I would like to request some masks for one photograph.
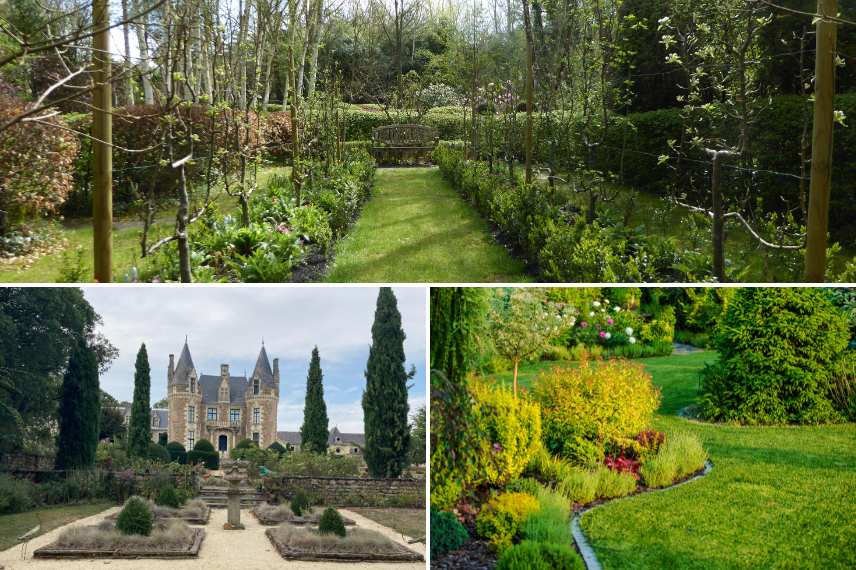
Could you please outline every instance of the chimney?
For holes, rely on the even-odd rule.
[[[175,372],[174,363],[174,354],[169,354],[169,358],[168,379],[168,385],[174,381],[174,370]]]
[[[279,363],[279,359],[274,357],[273,362],[273,372],[274,382],[278,385],[280,380]]]
[[[221,364],[221,377],[228,377],[230,376],[229,369],[229,364]]]

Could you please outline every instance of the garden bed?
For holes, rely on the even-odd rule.
[[[347,536],[343,538],[333,535],[322,535],[312,529],[288,525],[283,525],[277,528],[267,529],[266,534],[282,557],[289,560],[320,561],[381,562],[421,562],[425,560],[422,555],[395,542],[374,531],[356,528],[348,531]]]
[[[148,503],[155,520],[177,519],[192,524],[203,525],[207,524],[210,516],[210,509],[202,500],[196,499],[189,502],[182,507],[178,509],[160,505],[157,505],[150,501]],[[118,516],[118,512],[105,517],[110,520],[115,520]]]
[[[258,520],[263,525],[274,526],[284,523],[295,525],[317,525],[322,511],[315,508],[311,509],[308,515],[299,517],[295,516],[288,505],[283,504],[279,505],[261,504],[253,508],[251,512]],[[343,523],[347,526],[354,526],[356,522],[346,517],[342,517]]]
[[[97,526],[75,527],[64,531],[56,541],[34,551],[33,556],[37,558],[58,558],[77,559],[100,558],[190,558],[198,555],[205,533],[204,529],[191,528],[184,523],[176,520],[159,523],[150,536],[124,535],[119,532],[112,521],[106,520]]]

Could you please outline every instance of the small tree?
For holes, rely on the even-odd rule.
[[[301,437],[301,450],[318,453],[326,453],[329,434],[327,412],[323,394],[323,374],[321,369],[319,352],[316,345],[312,352],[307,381],[306,394],[304,410],[304,422],[300,429]]]
[[[365,459],[370,475],[374,477],[398,477],[408,464],[410,445],[408,391],[407,382],[415,373],[415,369],[408,374],[405,370],[405,357],[403,345],[405,338],[395,296],[390,287],[382,287],[379,293],[372,332],[372,341],[366,371],[366,387],[362,399],[366,440]]]
[[[59,435],[57,445],[56,468],[62,470],[88,468],[94,464],[99,432],[100,408],[100,395],[96,357],[84,340],[79,340],[70,357],[61,388],[59,411]]]
[[[145,344],[142,344],[138,352],[135,365],[134,391],[130,422],[129,423],[128,448],[129,454],[133,457],[147,457],[151,440],[150,377],[150,368]]]
[[[524,359],[532,357],[547,348],[552,340],[565,329],[574,324],[575,318],[564,305],[547,300],[544,289],[519,288],[500,291],[499,297],[492,303],[490,320],[492,337],[496,350],[513,363],[513,390],[516,397],[518,390],[518,373],[519,365]]]

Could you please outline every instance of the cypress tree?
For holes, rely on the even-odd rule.
[[[130,455],[134,457],[146,457],[148,452],[151,441],[150,379],[150,368],[145,344],[142,344],[136,359],[134,381],[134,391],[128,437],[128,450]]]
[[[301,435],[301,450],[310,451],[317,453],[326,453],[329,433],[328,428],[328,419],[325,401],[323,395],[323,374],[321,369],[319,352],[316,345],[312,352],[309,370],[307,378],[306,394],[304,412],[304,422],[300,429]]]
[[[94,353],[86,344],[86,340],[80,340],[73,349],[63,379],[60,396],[59,413],[59,434],[57,444],[56,468],[61,470],[89,468],[94,464],[99,433],[100,411],[100,395],[97,360]]]
[[[406,336],[401,326],[401,315],[397,308],[397,301],[390,287],[382,287],[379,292],[372,332],[372,341],[365,374],[366,386],[362,400],[366,441],[365,458],[371,477],[398,477],[407,466],[410,446],[410,432],[408,422],[408,396],[407,381],[414,375],[405,371],[405,357],[403,345]]]

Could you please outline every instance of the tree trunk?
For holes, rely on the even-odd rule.
[[[805,259],[805,278],[807,282],[822,283],[825,278],[827,239],[832,167],[832,150],[834,123],[834,103],[835,56],[837,47],[837,24],[833,21],[819,19],[817,23],[815,106],[811,171],[811,183],[809,201],[806,250]],[[830,16],[837,16],[837,0],[818,0],[818,14]]]
[[[712,159],[712,184],[711,182],[713,220],[712,225],[713,269],[714,277],[721,283],[726,282],[724,263],[724,215],[722,202],[721,185],[721,153],[714,151],[708,151]]]
[[[189,246],[188,233],[187,235],[188,220],[189,198],[187,190],[187,184],[184,164],[181,164],[180,179],[179,208],[177,218],[177,237],[179,260],[180,279],[182,283],[192,283]]]
[[[133,75],[131,71],[133,67],[130,54],[130,26],[128,22],[128,0],[122,0],[122,18],[125,22],[123,25],[123,33],[125,56],[125,71],[128,75],[126,79],[127,83],[127,87],[126,103],[129,105],[134,105],[134,86]]]
[[[526,74],[526,100],[527,112],[525,136],[524,142],[525,146],[525,182],[528,186],[532,181],[534,133],[534,119],[533,115],[534,107],[534,45],[530,14],[529,0],[521,0],[523,10],[524,28],[525,32],[527,49]]]
[[[518,375],[519,361],[515,360],[514,364],[513,385],[513,393],[515,398],[517,398],[518,392]]]
[[[142,17],[143,23],[135,22],[135,27],[137,38],[140,61],[141,77],[145,104],[150,105],[154,104],[154,93],[149,75],[150,69],[149,52],[146,37],[146,26],[148,15]],[[138,1],[136,11],[140,10],[141,6]]]
[[[93,123],[92,132],[95,139],[92,144],[94,184],[93,215],[94,261],[94,277],[97,282],[108,283],[112,281],[112,101],[109,30],[105,28],[109,23],[109,15],[108,0],[93,0],[93,21],[95,29],[104,28],[93,36],[93,73],[95,85],[92,98],[93,104]]]

